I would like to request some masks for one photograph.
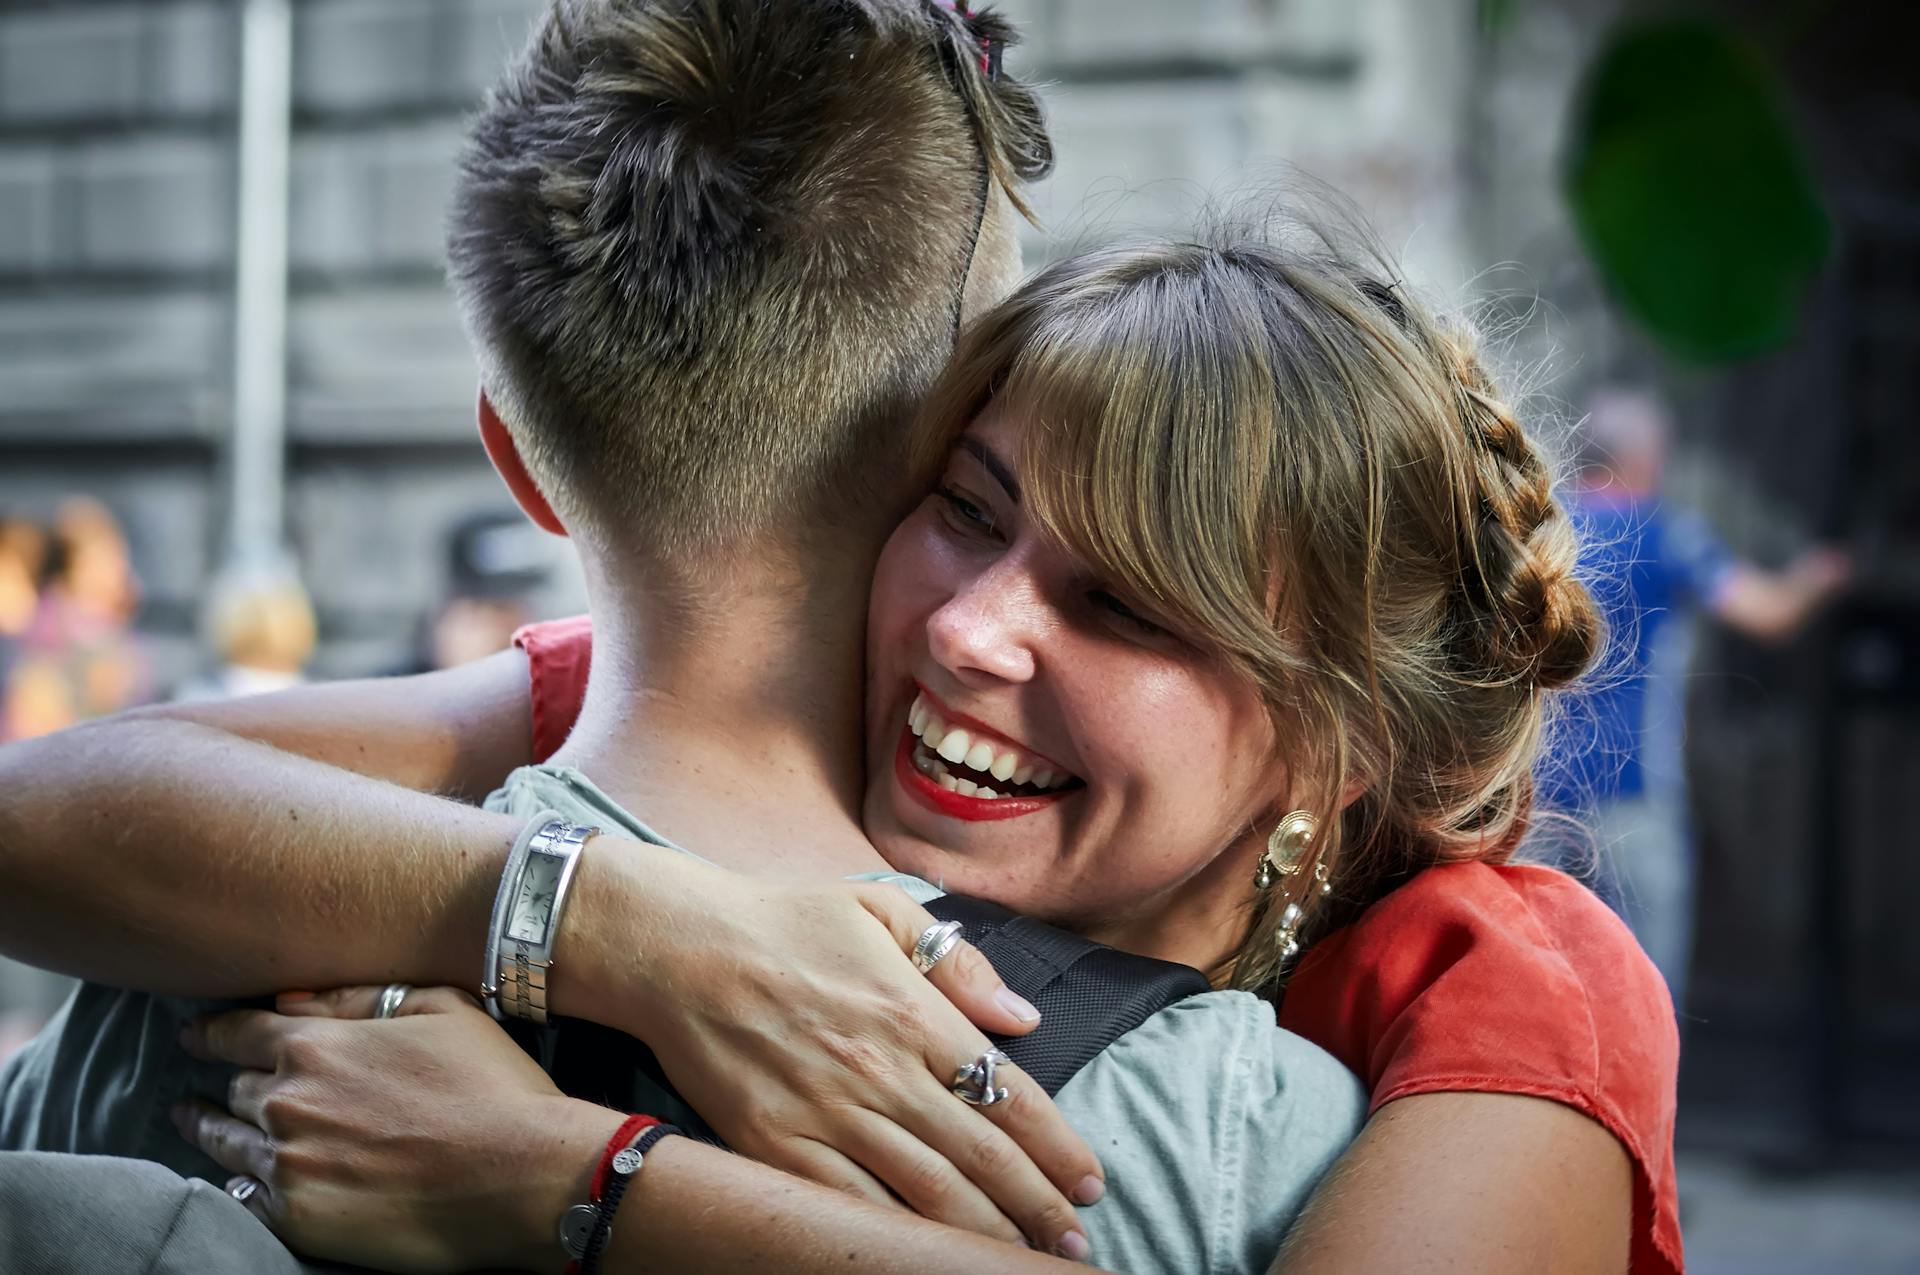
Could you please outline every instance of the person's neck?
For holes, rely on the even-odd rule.
[[[838,554],[819,553],[810,567],[738,554],[696,573],[612,573],[587,565],[595,631],[591,677],[580,720],[553,762],[581,770],[616,801],[673,842],[731,869],[814,879],[886,868],[859,828],[863,776],[862,650],[872,547],[846,546]]]

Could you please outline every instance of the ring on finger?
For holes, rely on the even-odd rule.
[[[995,1068],[1012,1065],[1008,1056],[999,1050],[991,1048],[981,1054],[979,1058],[962,1066],[956,1073],[950,1090],[969,1105],[984,1107],[1007,1101],[1010,1096],[1008,1089],[994,1086]]]
[[[227,1186],[227,1192],[233,1199],[244,1205],[259,1191],[262,1185],[260,1181],[250,1176],[240,1176]]]
[[[911,956],[914,966],[923,974],[927,974],[958,945],[963,927],[959,921],[943,921],[929,926],[921,934],[915,944]]]
[[[410,985],[399,983],[394,983],[386,986],[381,993],[374,1014],[375,1019],[392,1019],[397,1013],[412,989]]]

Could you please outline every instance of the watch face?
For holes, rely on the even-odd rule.
[[[537,947],[546,943],[553,911],[556,886],[565,860],[561,857],[535,853],[529,856],[520,882],[507,932],[508,937]]]

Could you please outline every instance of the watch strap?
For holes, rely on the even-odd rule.
[[[588,841],[602,832],[600,828],[575,823],[554,813],[534,820],[524,850],[503,875],[500,891],[496,898],[496,928],[489,940],[495,963],[492,1001],[498,1012],[542,1024],[547,1021],[548,973],[553,963],[552,954],[581,852]],[[514,918],[515,898],[535,856],[561,860],[545,927],[545,941],[533,946],[508,936]]]
[[[533,841],[553,822],[566,822],[560,813],[551,809],[538,812],[521,830],[509,852],[496,892],[486,943],[480,990],[482,1003],[496,1020],[505,1017],[499,999],[500,964],[499,959],[501,941],[509,921],[514,892],[517,888]]]

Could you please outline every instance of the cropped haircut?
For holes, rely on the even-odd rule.
[[[449,272],[489,395],[540,487],[567,525],[662,560],[734,547],[782,521],[869,518],[902,466],[914,409],[952,348],[961,294],[992,179],[1008,192],[1050,170],[1052,152],[1032,93],[1005,75],[990,80],[981,63],[981,40],[1007,44],[1013,31],[992,13],[963,14],[929,0],[558,0],[474,119],[460,163],[449,229]]]
[[[927,407],[926,448],[945,448],[990,402],[1026,423],[1018,472],[1035,523],[1107,581],[1139,598],[1195,647],[1246,679],[1267,706],[1295,791],[1273,797],[1316,813],[1320,827],[1301,872],[1262,892],[1249,881],[1246,932],[1215,980],[1270,992],[1288,967],[1282,913],[1298,903],[1308,932],[1323,932],[1431,863],[1508,857],[1527,828],[1549,694],[1583,675],[1605,642],[1603,619],[1576,571],[1577,540],[1547,462],[1484,364],[1472,325],[1425,309],[1358,228],[1334,220],[1230,228],[1195,241],[1104,248],[1052,265],[970,329]],[[1313,882],[1323,864],[1332,889],[1323,895]],[[1343,809],[1342,798],[1357,780],[1363,794]]]

